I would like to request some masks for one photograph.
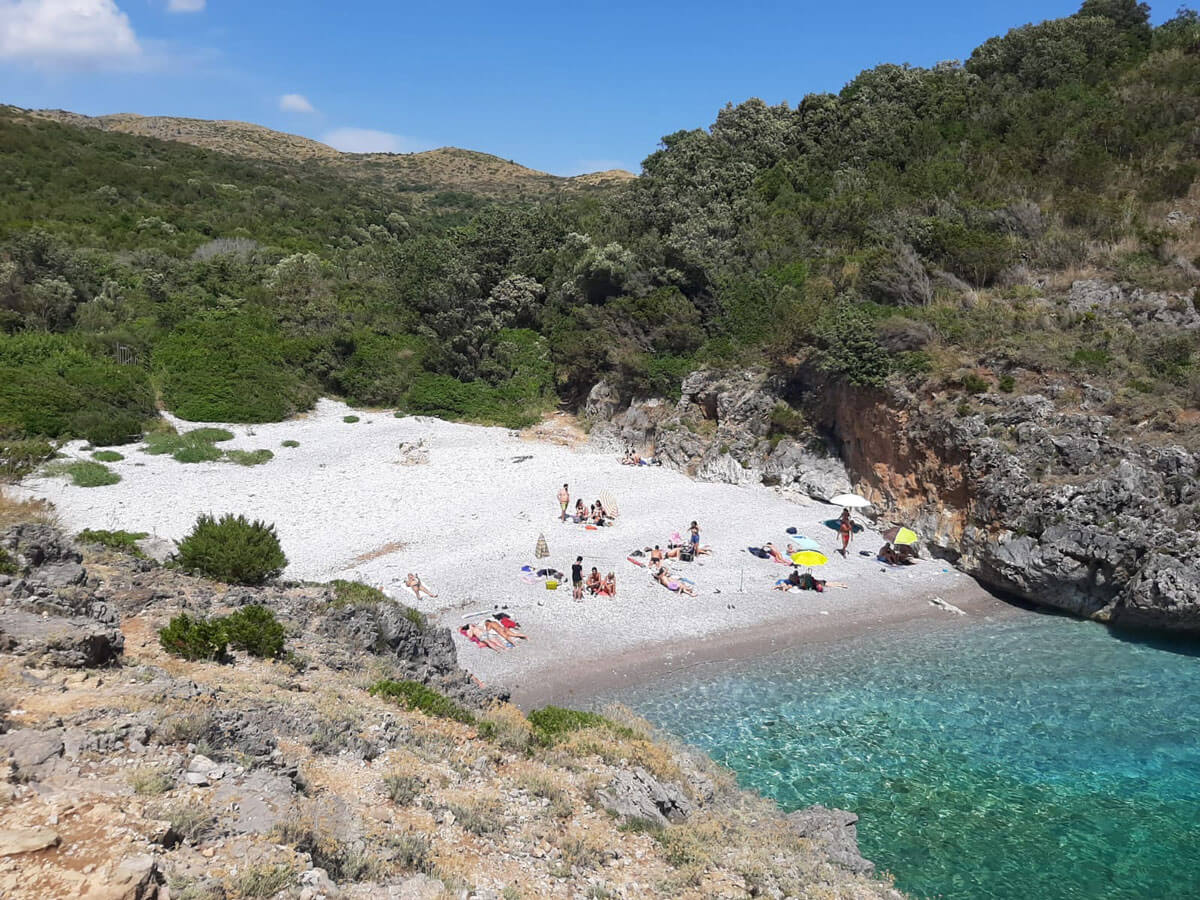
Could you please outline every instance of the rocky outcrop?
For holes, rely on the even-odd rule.
[[[665,827],[669,824],[684,822],[695,810],[695,805],[682,788],[669,782],[663,783],[642,767],[638,766],[631,770],[623,769],[617,772],[607,787],[598,793],[598,797],[605,807],[626,821],[648,822],[659,827]]]
[[[730,373],[695,372],[683,380],[680,399],[675,404],[655,397],[622,404],[613,387],[601,382],[590,394],[583,414],[592,423],[591,444],[615,452],[631,446],[658,462],[701,480],[734,484],[764,483],[825,500],[850,488],[850,482],[840,460],[817,434],[800,423],[776,423],[775,412],[783,405],[783,381],[757,369]]]
[[[813,841],[822,847],[831,860],[849,870],[861,874],[870,874],[874,872],[874,864],[861,856],[858,845],[856,825],[859,817],[852,812],[816,805],[788,814],[788,821],[800,836]]]

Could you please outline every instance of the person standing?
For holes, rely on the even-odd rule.
[[[847,556],[848,547],[853,533],[853,528],[850,511],[845,507],[839,521],[839,535],[842,543],[841,552],[844,558]]]
[[[558,492],[557,496],[560,506],[560,521],[565,521],[567,517],[567,511],[570,497],[568,484],[566,482]]]
[[[573,598],[576,600],[582,600],[583,594],[583,586],[584,582],[582,570],[583,566],[583,560],[582,556],[578,556],[571,568],[571,572],[573,589]]]

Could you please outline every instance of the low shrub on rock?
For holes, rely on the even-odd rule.
[[[88,460],[80,460],[52,464],[46,468],[46,473],[53,476],[62,475],[69,477],[75,486],[87,488],[112,485],[121,481],[121,476],[101,463]]]
[[[254,451],[236,450],[226,451],[225,456],[228,460],[239,465],[250,467],[263,464],[271,460],[274,456],[272,451],[265,449],[259,449]]]
[[[262,605],[255,604],[241,608],[224,619],[222,623],[229,642],[235,649],[243,650],[258,658],[276,658],[282,653],[285,640],[284,626],[278,622],[273,612]]]
[[[187,570],[229,583],[256,585],[279,575],[288,563],[273,527],[258,520],[252,522],[242,515],[225,514],[219,519],[202,513],[191,532],[178,544],[177,558],[180,565]]]
[[[101,530],[85,529],[77,534],[76,540],[83,543],[98,544],[108,548],[129,553],[135,556],[144,557],[144,555],[137,545],[137,541],[148,537],[148,533],[142,532],[130,532],[122,530]]]
[[[193,619],[184,613],[171,620],[168,626],[160,630],[159,635],[160,644],[167,652],[191,661],[219,661],[226,656],[228,640],[223,625],[220,621],[210,621],[202,619]]]
[[[380,696],[396,702],[409,709],[420,711],[430,716],[450,719],[467,724],[474,724],[476,720],[474,715],[445,696],[421,683],[413,681],[400,681],[382,680],[369,687],[369,693],[375,696]]]
[[[621,737],[635,737],[632,729],[617,723],[599,714],[555,706],[547,706],[529,713],[528,719],[535,732],[543,742],[550,743],[569,734],[586,728],[601,727],[609,730]]]

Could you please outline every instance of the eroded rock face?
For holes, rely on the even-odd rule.
[[[661,782],[641,766],[629,770],[622,770],[617,773],[607,787],[598,794],[605,806],[626,820],[640,820],[653,823],[661,827],[685,821],[695,810],[695,805],[682,788],[669,782]]]
[[[874,870],[874,864],[860,855],[856,827],[858,816],[852,812],[815,805],[788,815],[789,822],[801,836],[819,844],[832,861],[853,872],[861,874],[871,874]]]

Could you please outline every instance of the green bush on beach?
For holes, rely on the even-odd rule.
[[[228,639],[221,622],[202,619],[194,619],[185,614],[181,614],[171,620],[169,625],[159,631],[159,640],[161,645],[167,652],[190,661],[222,661],[227,653]]]
[[[68,476],[76,487],[90,488],[113,485],[121,481],[121,476],[101,463],[88,460],[49,463],[45,469],[46,474],[52,476]]]
[[[287,563],[273,526],[256,520],[252,522],[243,515],[225,514],[218,519],[208,514],[202,514],[186,537],[178,542],[177,561],[185,569],[223,582],[256,585],[281,574]]]

